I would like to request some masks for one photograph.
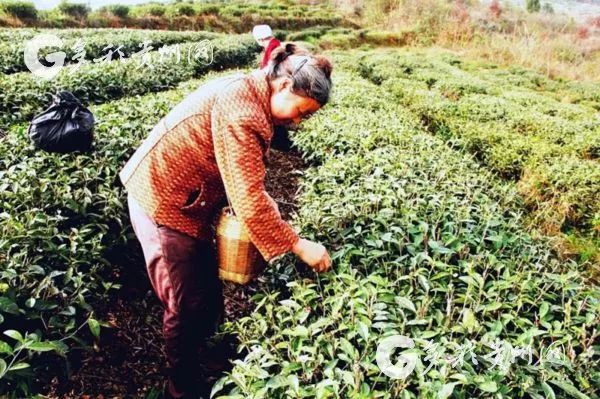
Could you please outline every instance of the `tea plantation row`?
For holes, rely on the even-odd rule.
[[[508,68],[500,68],[496,65],[492,63],[462,59],[458,60],[456,56],[446,55],[447,62],[457,67],[466,72],[472,72],[489,82],[504,85],[510,85],[519,88],[524,88],[547,95],[563,103],[568,103],[577,104],[593,108],[600,112],[600,90],[598,83],[587,81],[574,81],[557,78],[553,79],[532,70],[514,65]]]
[[[218,34],[210,32],[200,32],[186,31],[188,32],[132,30],[125,32],[118,30],[114,31],[108,30],[83,30],[80,36],[76,36],[63,40],[63,44],[60,48],[54,47],[46,47],[40,50],[40,58],[44,58],[48,54],[59,51],[66,53],[66,62],[73,62],[77,63],[76,54],[83,55],[87,62],[91,62],[95,59],[101,59],[107,55],[110,49],[114,52],[111,58],[115,59],[129,57],[143,48],[142,43],[149,40],[154,49],[167,45],[218,38]],[[27,71],[27,67],[24,62],[24,52],[26,41],[18,31],[13,38],[9,36],[0,43],[0,73],[8,74],[18,72]],[[40,31],[40,33],[56,34],[53,30],[48,31]],[[123,53],[121,57],[117,52],[117,48]]]
[[[100,35],[111,34],[127,34],[131,32],[131,29],[95,28],[82,28],[78,29],[74,28],[66,29],[49,29],[27,28],[0,28],[0,40],[5,41],[11,40],[15,41],[20,40],[27,40],[40,33],[47,33],[55,35],[64,40],[81,37],[88,38]],[[140,32],[152,32],[152,30],[140,30]]]
[[[553,89],[564,96],[571,91],[573,100],[579,93],[566,85],[547,83],[549,90],[518,85],[504,74],[504,79],[498,79],[498,73],[490,77],[487,69],[480,73],[475,69],[468,71],[460,69],[461,60],[446,54],[418,54],[401,52],[364,53],[357,63],[357,68],[363,75],[396,95],[397,100],[418,114],[431,130],[455,147],[463,149],[475,155],[479,162],[503,177],[519,181],[519,188],[532,210],[532,221],[547,233],[567,232],[573,229],[598,239],[600,230],[600,165],[597,160],[600,155],[600,115],[596,107],[600,106],[600,86],[589,85],[588,99],[578,98],[579,104],[563,103],[554,98]]]
[[[355,64],[356,58],[337,56],[334,101],[306,123],[293,139],[302,152],[316,164],[304,175],[298,221],[304,235],[323,241],[333,252],[334,266],[332,272],[306,278],[291,259],[268,271],[268,283],[255,298],[258,307],[253,314],[227,326],[239,335],[245,356],[235,362],[234,370],[215,387],[216,399],[283,398],[416,398],[559,397],[598,398],[600,383],[598,352],[599,291],[574,262],[558,260],[545,240],[534,240],[526,233],[521,219],[522,203],[512,185],[501,182],[467,156],[448,148],[443,140],[424,131],[417,116],[395,102],[396,96],[353,73],[341,71],[339,66]],[[417,359],[416,368],[406,380],[393,380],[383,374],[374,361],[381,338],[400,333],[413,339],[416,347],[403,353]],[[505,349],[531,347],[532,360],[517,358],[508,366],[502,352],[497,366],[493,348],[499,339]],[[545,361],[550,345],[563,353],[558,364]],[[460,362],[452,359],[460,359],[461,348],[472,348]],[[432,348],[444,352],[438,358]]]
[[[104,62],[95,64],[85,64],[77,69],[73,67],[65,68],[52,80],[42,80],[28,72],[8,75],[0,81],[0,127],[27,120],[48,105],[52,95],[58,90],[69,90],[85,103],[102,103],[125,96],[139,95],[173,87],[179,83],[200,75],[209,70],[215,70],[246,65],[255,60],[259,49],[250,35],[233,35],[211,40],[210,44],[214,50],[212,54],[203,42],[191,42],[180,45],[181,60],[176,59],[176,55],[164,56],[155,51],[146,54],[147,58],[137,57],[121,61]],[[187,55],[199,52],[200,58],[190,60]]]
[[[155,123],[183,98],[185,94],[197,88],[202,81],[190,80],[175,90],[124,99],[90,108],[97,118],[95,151],[89,155],[56,155],[34,151],[26,135],[26,126],[14,126],[6,137],[0,141],[0,299],[0,326],[2,331],[14,331],[0,337],[0,395],[15,390],[20,383],[25,393],[29,379],[45,362],[35,353],[45,351],[63,353],[82,336],[80,329],[90,327],[96,334],[100,327],[93,315],[95,305],[119,287],[111,280],[115,249],[119,257],[125,257],[125,245],[133,239],[129,225],[124,192],[117,183],[117,173]],[[27,342],[25,346],[18,343],[21,338]],[[213,77],[210,73],[203,80]]]

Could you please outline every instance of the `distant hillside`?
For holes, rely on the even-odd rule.
[[[162,3],[150,2],[134,5],[118,4],[112,0],[103,0],[104,6],[98,8],[100,2],[67,2],[50,9],[36,9],[35,4],[28,0],[1,0],[0,5],[0,26],[13,27],[64,28],[125,28],[184,30],[204,30],[241,33],[250,31],[255,24],[265,23],[270,25],[275,29],[292,30],[303,29],[316,26],[341,27],[355,27],[356,25],[344,18],[336,9],[325,2],[319,2],[310,5],[284,0],[265,2],[232,1],[222,0],[206,2],[183,2],[173,1]]]
[[[564,14],[573,18],[578,21],[584,21],[589,18],[600,16],[600,0],[541,0],[542,4],[548,3],[554,10],[558,14]],[[510,4],[521,8],[525,8],[526,0],[501,0],[501,3]],[[483,3],[490,3],[490,0],[484,0]]]

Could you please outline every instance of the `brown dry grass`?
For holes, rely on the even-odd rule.
[[[460,47],[466,55],[483,59],[502,65],[518,65],[536,70],[552,78],[560,77],[577,80],[600,81],[600,36],[584,39],[580,39],[571,34],[551,35],[538,32],[529,34],[516,32],[511,34],[503,34],[495,33],[483,36],[474,45],[462,46],[458,43],[447,43],[446,47],[455,48]]]
[[[0,27],[22,27],[26,25],[22,22],[22,21],[17,18],[13,17],[9,15],[0,14]]]
[[[545,14],[528,14],[520,10],[498,8],[498,4],[484,6],[465,0],[446,1],[442,0],[335,0],[337,8],[355,16],[360,15],[363,26],[395,32],[402,30],[414,30],[417,34],[421,45],[436,45],[459,51],[468,56],[491,61],[500,65],[518,65],[536,70],[550,77],[561,77],[580,80],[600,81],[600,20],[593,19],[577,24],[563,17]]]
[[[551,184],[545,180],[542,176],[526,168],[521,177],[517,185],[518,190],[524,199],[526,204],[531,210],[531,227],[535,227],[541,232],[546,235],[555,236],[560,235],[562,226],[571,213],[571,206],[563,201],[560,197],[548,197],[547,190],[543,190]]]

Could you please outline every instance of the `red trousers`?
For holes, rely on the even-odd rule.
[[[129,195],[128,202],[131,220],[135,233],[141,244],[149,277],[154,291],[164,306],[163,323],[163,333],[169,369],[168,394],[175,398],[193,397],[197,385],[202,361],[199,356],[207,339],[215,330],[221,320],[223,312],[223,302],[222,285],[219,279],[215,251],[211,242],[201,241],[162,225],[158,225],[147,215],[133,198]]]

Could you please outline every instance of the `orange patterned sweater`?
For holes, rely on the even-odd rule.
[[[282,219],[275,203],[264,189],[265,163],[273,133],[270,105],[271,90],[264,71],[257,70],[247,74],[230,75],[209,81],[188,96],[159,122],[120,172],[120,178],[128,192],[157,223],[206,241],[212,239],[212,221],[228,197],[238,218],[243,222],[254,244],[267,260],[290,251],[299,238],[296,232]]]

